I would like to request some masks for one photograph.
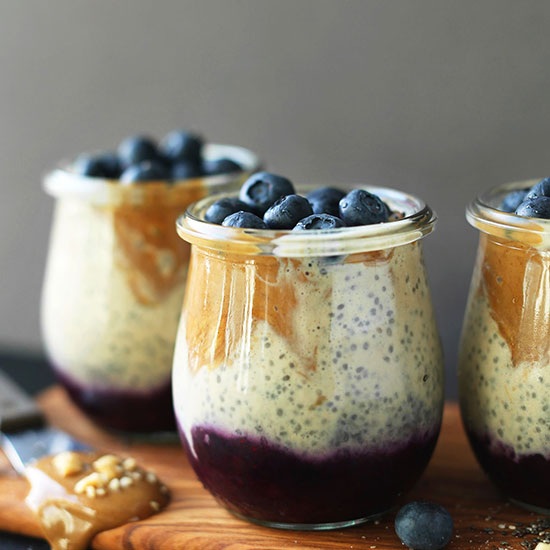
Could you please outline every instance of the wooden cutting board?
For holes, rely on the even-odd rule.
[[[153,469],[172,491],[173,499],[167,509],[148,519],[101,533],[93,539],[92,548],[96,550],[212,550],[353,549],[403,549],[393,530],[393,513],[378,523],[342,530],[316,533],[278,530],[260,527],[239,520],[221,508],[199,483],[178,444],[161,446],[128,443],[116,439],[95,427],[69,402],[62,389],[55,387],[41,394],[39,401],[51,423],[100,449],[133,456],[148,469]],[[476,463],[467,443],[456,404],[447,404],[445,411],[442,433],[433,458],[425,474],[407,500],[431,500],[439,502],[448,508],[455,520],[455,535],[448,549],[526,549],[526,541],[534,541],[534,536],[517,537],[517,528],[523,523],[534,523],[536,516],[506,503],[491,486]],[[33,536],[40,536],[40,529],[23,502],[27,489],[27,482],[17,476],[0,452],[0,529]]]

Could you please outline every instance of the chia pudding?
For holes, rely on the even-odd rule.
[[[228,509],[244,518],[274,527],[324,529],[357,524],[390,509],[400,494],[412,487],[429,461],[439,432],[443,401],[443,362],[419,240],[433,229],[435,218],[430,209],[414,197],[390,189],[367,188],[406,217],[389,223],[311,232],[248,230],[217,226],[203,221],[210,199],[197,202],[178,223],[179,234],[193,245],[187,291],[176,344],[173,377],[174,402],[180,435],[190,461],[202,483]]]
[[[115,180],[78,173],[69,165],[51,172],[45,179],[45,189],[56,201],[42,300],[42,328],[46,349],[54,371],[77,405],[100,425],[117,430],[146,433],[175,429],[171,393],[171,370],[174,345],[188,267],[190,247],[179,238],[174,229],[175,219],[195,200],[240,184],[249,172],[257,166],[257,159],[251,152],[238,147],[208,144],[203,149],[206,160],[227,157],[237,159],[243,172],[196,177],[179,181],[133,181],[122,184],[122,177]]]
[[[463,419],[470,441],[480,463],[488,475],[503,492],[519,503],[538,510],[550,512],[550,376],[549,372],[550,350],[550,221],[523,217],[498,209],[504,194],[532,185],[535,181],[515,183],[493,189],[475,200],[467,210],[468,221],[480,231],[480,241],[463,328],[459,365],[460,400]]]

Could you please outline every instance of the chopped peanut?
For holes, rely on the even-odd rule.
[[[114,455],[108,454],[97,459],[93,464],[94,469],[98,472],[105,475],[107,477],[107,481],[116,477],[117,477],[120,472],[120,459]]]
[[[128,457],[122,463],[125,470],[130,471],[136,470],[137,464],[136,460],[132,457]]]
[[[152,484],[157,482],[157,476],[152,472],[147,472],[146,474],[146,478],[147,482]]]
[[[110,490],[113,492],[118,492],[120,489],[120,481],[118,478],[115,478],[111,479],[108,485],[109,490]]]
[[[53,459],[53,463],[56,469],[61,476],[66,477],[79,473],[83,470],[83,465],[81,457],[77,453],[70,451],[58,453]]]
[[[133,480],[132,478],[127,476],[123,476],[120,480],[120,485],[123,489],[129,487],[133,484]]]
[[[87,486],[85,491],[88,498],[95,498],[96,494],[96,490],[94,486],[88,485],[90,486]]]
[[[137,481],[141,480],[143,476],[141,472],[138,471],[134,471],[129,474],[133,479]]]
[[[94,472],[79,480],[75,485],[75,493],[84,493],[90,486],[94,488],[101,487],[105,484],[99,473]]]
[[[115,455],[110,454],[106,454],[97,459],[93,463],[94,469],[101,470],[105,466],[113,466],[121,463],[120,458]]]
[[[150,507],[155,511],[159,511],[160,507],[159,503],[155,501],[150,501]]]

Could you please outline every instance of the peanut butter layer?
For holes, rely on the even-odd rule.
[[[487,295],[492,317],[497,324],[500,333],[509,346],[514,367],[523,362],[538,363],[542,360],[548,361],[550,357],[550,256],[548,252],[541,251],[520,242],[481,233],[480,260],[482,264],[482,285]]]
[[[113,221],[117,240],[122,252],[120,263],[127,273],[128,282],[136,298],[140,303],[149,304],[158,302],[184,279],[190,252],[190,246],[179,238],[175,230],[176,218],[183,213],[188,205],[205,196],[205,191],[202,186],[188,185],[167,190],[163,184],[143,185],[143,196],[140,202],[126,202],[113,209]]]
[[[54,550],[85,550],[94,535],[101,531],[107,530],[128,522],[143,519],[157,512],[167,504],[169,499],[167,488],[159,482],[155,475],[138,466],[133,458],[123,460],[116,456],[93,453],[68,452],[42,458],[28,467],[25,472],[31,488],[25,502],[36,514],[46,538]]]
[[[295,311],[301,309],[299,303],[325,303],[331,298],[332,286],[318,277],[317,270],[308,268],[308,259],[279,258],[272,256],[253,256],[228,253],[214,253],[194,246],[189,276],[184,310],[189,369],[194,373],[203,366],[216,369],[226,357],[234,357],[242,343],[243,326],[250,322],[265,321],[276,333],[287,341],[289,348],[299,355],[304,373],[316,370],[318,345],[313,337],[303,338],[303,327],[299,326],[300,320],[296,318]],[[368,263],[387,262],[393,254],[393,250],[349,255],[345,263]],[[193,313],[193,319],[188,318],[189,312]]]

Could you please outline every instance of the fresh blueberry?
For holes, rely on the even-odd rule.
[[[178,130],[168,134],[161,140],[160,148],[163,155],[172,162],[187,161],[199,164],[203,145],[203,139],[198,135],[182,130]]]
[[[509,193],[505,196],[500,205],[499,209],[505,212],[513,213],[525,198],[529,190],[530,189],[523,189],[521,190],[516,190]]]
[[[532,198],[527,198],[516,208],[515,214],[526,217],[537,218],[550,219],[550,197],[544,196],[536,196]]]
[[[172,179],[176,181],[181,180],[192,179],[201,177],[203,173],[199,164],[193,162],[183,161],[175,163],[172,167]]]
[[[117,179],[120,177],[122,170],[120,160],[118,156],[115,152],[111,151],[107,151],[98,155],[103,165],[108,178],[113,179]]]
[[[119,146],[118,153],[122,166],[126,168],[144,161],[149,161],[156,160],[158,156],[158,151],[155,143],[151,138],[144,136],[133,136],[125,139]]]
[[[389,214],[388,208],[385,204],[379,197],[361,189],[355,189],[342,198],[339,203],[339,209],[340,217],[348,226],[354,226],[374,224],[388,221]]]
[[[270,229],[292,229],[300,220],[313,214],[312,208],[308,200],[304,197],[294,194],[282,197],[275,201],[269,209],[265,213],[263,219]]]
[[[211,223],[220,224],[230,215],[240,211],[249,212],[251,208],[246,204],[235,197],[226,197],[218,200],[211,204],[209,208],[206,211],[205,216],[205,220]]]
[[[272,204],[278,199],[284,196],[296,193],[293,186],[289,180],[281,176],[265,172],[259,172],[252,175],[242,186],[240,190],[239,198],[260,214],[263,215]]]
[[[540,181],[531,188],[527,194],[525,198],[532,198],[538,196],[545,196],[550,197],[550,178],[545,178]]]
[[[228,216],[224,219],[222,225],[226,227],[250,228],[259,229],[268,229],[268,227],[261,218],[252,213],[243,211],[239,211]]]
[[[169,179],[170,175],[165,166],[162,164],[155,161],[142,161],[144,162],[128,167],[122,174],[119,181],[123,184],[126,184],[136,182],[159,181]]]
[[[314,214],[329,214],[333,216],[339,216],[339,202],[346,194],[346,193],[338,189],[331,187],[323,187],[312,191],[306,195],[312,207]]]
[[[299,221],[294,228],[293,231],[308,230],[327,230],[346,226],[341,219],[333,215],[321,213],[322,214],[313,214]]]
[[[73,165],[74,172],[80,175],[89,177],[104,178],[109,177],[103,161],[100,156],[96,155],[95,156],[84,154],[77,158]]]
[[[202,164],[202,168],[205,175],[213,175],[233,173],[242,171],[242,166],[230,159],[226,158],[221,158],[219,159],[204,160]]]
[[[454,527],[452,517],[446,509],[437,503],[427,502],[411,502],[400,509],[395,519],[395,530],[398,536],[405,546],[418,550],[438,550],[444,547],[450,540],[452,536]]]

